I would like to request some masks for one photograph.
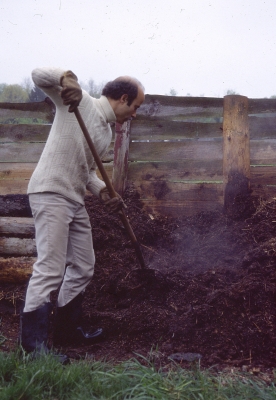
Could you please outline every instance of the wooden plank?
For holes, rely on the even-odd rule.
[[[128,176],[128,180],[140,182],[144,180],[147,181],[163,180],[178,181],[184,180],[186,181],[190,180],[195,181],[195,180],[210,181],[222,181],[222,160],[194,160],[186,159],[184,160],[162,162],[158,161],[146,162],[133,162],[129,163]]]
[[[5,236],[21,238],[25,237],[26,238],[34,238],[35,236],[34,222],[33,218],[15,217],[0,217],[0,236]]]
[[[189,97],[171,96],[153,95],[147,94],[145,100],[145,101],[139,109],[139,114],[151,115],[158,110],[158,106],[164,107],[191,108],[214,108],[223,109],[223,98],[203,97]],[[267,112],[276,112],[276,99],[259,99],[249,98],[248,100],[250,113]]]
[[[192,160],[182,160],[184,161],[158,162],[138,162],[130,163],[129,166],[128,180],[138,183],[144,181],[158,181],[162,180],[167,181],[198,181],[219,183],[223,181],[222,162],[216,160],[212,161]],[[276,183],[276,160],[274,165],[250,165],[250,182],[256,185],[260,184],[265,185],[271,185]]]
[[[263,114],[263,116],[249,116],[249,131],[250,139],[267,139],[272,138],[270,139],[276,138],[276,114],[270,114],[266,116],[266,114]]]
[[[11,143],[1,143],[1,162],[17,162],[24,163],[22,162],[32,163],[36,163],[39,159],[45,145],[45,143],[32,143],[24,142],[22,143],[15,142]]]
[[[178,218],[182,216],[191,216],[198,213],[202,212],[206,212],[217,211],[222,212],[223,208],[222,203],[211,201],[205,200],[207,201],[188,201],[182,202],[172,201],[170,202],[156,201],[149,199],[144,199],[140,201],[142,202],[144,211],[149,213],[151,215],[159,214],[163,216],[168,216]]]
[[[49,133],[52,125],[50,124],[0,124],[0,143],[21,142],[46,142]]]
[[[0,257],[0,282],[5,283],[12,283],[17,284],[27,282],[31,275],[34,262],[35,264],[36,258],[34,257],[12,257],[6,258]]]
[[[33,118],[42,119],[52,123],[54,115],[55,110],[55,106],[49,98],[46,98],[44,102],[20,103],[0,103],[0,119],[23,118]]]
[[[140,120],[132,121],[131,126],[131,140],[174,140],[188,138],[199,138],[222,137],[222,123],[210,123],[192,122],[174,121],[158,119],[156,120],[144,119]]]
[[[22,238],[24,239],[18,238],[8,238],[0,237],[0,257],[6,257],[11,256],[9,257],[31,256],[35,256],[37,255],[36,250],[36,246],[35,241],[36,240],[27,238],[28,239]]]
[[[250,163],[252,164],[256,164],[260,162],[256,160],[261,160],[264,162],[270,160],[274,160],[274,164],[275,163],[276,157],[276,138],[274,139],[265,139],[261,140],[255,139],[250,140]]]
[[[29,181],[32,174],[36,166],[36,163],[0,163],[0,196],[12,194],[26,194]],[[110,179],[112,179],[113,163],[104,163],[104,166],[108,175]],[[97,169],[97,174],[101,180],[101,175]]]
[[[187,140],[189,139],[177,142],[131,142],[129,158],[130,161],[161,161],[191,159],[214,160],[222,160],[222,139],[205,140]]]
[[[2,143],[0,153],[0,163],[4,162],[5,163],[36,163],[38,162],[45,145],[45,142],[33,142],[35,143],[25,142],[20,143],[18,142],[14,142],[12,143]],[[113,147],[113,143],[111,143],[109,148],[106,154],[103,158],[102,162],[108,162],[113,161],[114,152]]]
[[[184,97],[153,95],[146,95],[145,102],[142,104],[137,113],[137,118],[140,119],[145,116],[150,117],[157,117],[178,119],[182,120],[195,118],[199,119],[200,118],[209,119],[210,122],[220,122],[220,118],[222,117],[222,109],[223,101],[222,99],[210,98]]]
[[[144,181],[140,182],[133,182],[140,193],[142,200],[152,199],[157,201],[172,201],[183,202],[184,205],[186,201],[210,201],[221,202],[223,194],[223,183],[206,182],[180,181],[182,182],[160,181]]]
[[[264,112],[264,113],[271,112],[276,112],[276,99],[254,99],[250,98],[252,99],[248,99],[249,111],[249,113],[253,113]]]
[[[155,161],[157,160],[164,161],[172,159],[180,160],[184,158],[191,159],[195,158],[210,159],[222,159],[222,139],[201,140],[197,140],[187,139],[182,141],[172,142],[130,142],[130,149],[129,160],[133,161],[137,160],[142,161]],[[44,143],[16,143],[5,143],[1,144],[0,159],[0,163],[37,163],[44,147]],[[265,140],[252,139],[250,142],[250,152],[251,162],[255,163],[258,160],[266,160],[275,158],[275,147],[276,139],[263,139]],[[114,151],[112,145],[102,161],[107,163],[113,161]]]

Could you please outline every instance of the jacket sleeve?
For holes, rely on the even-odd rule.
[[[43,67],[41,68],[37,68],[32,71],[32,76],[33,82],[51,98],[56,105],[62,105],[63,102],[60,96],[61,87],[60,84],[60,80],[65,71],[64,69],[48,67]]]
[[[98,177],[95,169],[91,169],[89,175],[89,179],[88,183],[86,187],[90,192],[98,197],[99,197],[100,190],[104,188],[106,186],[103,180],[99,179]]]

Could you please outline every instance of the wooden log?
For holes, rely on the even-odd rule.
[[[34,238],[35,236],[35,231],[33,218],[15,217],[0,217],[0,236],[4,236],[22,238]]]
[[[224,97],[223,126],[223,134],[224,138],[223,143],[223,169],[224,191],[224,203],[225,211],[230,214],[232,213],[236,215],[235,204],[235,199],[239,196],[246,196],[249,194],[250,186],[250,154],[249,139],[248,116],[248,101],[247,97],[236,95],[229,95]]]
[[[0,257],[0,282],[5,283],[12,283],[17,284],[27,282],[30,277],[32,273],[32,268],[35,261],[36,261],[36,257],[16,257],[6,258]]]
[[[128,169],[129,142],[130,138],[130,121],[120,124],[116,123],[115,135],[114,146],[114,156],[112,180],[115,191],[121,195],[122,195],[125,189],[126,182]]]
[[[31,256],[35,256],[37,255],[36,251],[36,247],[35,240],[33,239],[8,238],[0,237],[0,257],[10,257]]]
[[[7,217],[32,217],[31,209],[30,208],[28,196],[25,194],[9,194],[5,195],[1,195],[0,198],[0,216]]]

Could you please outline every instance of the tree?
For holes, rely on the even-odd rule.
[[[81,82],[80,81],[80,86],[89,93],[89,95],[95,98],[100,98],[101,96],[102,90],[105,85],[105,82],[99,83],[101,84],[96,84],[94,80],[92,79],[91,78],[88,82],[88,84]]]
[[[228,89],[226,95],[237,95],[240,94],[235,91],[231,89]]]
[[[19,103],[25,102],[27,101],[29,97],[27,91],[17,84],[12,84],[14,85],[6,85],[3,90],[0,96],[0,102]]]
[[[29,102],[37,102],[44,101],[45,97],[47,97],[45,93],[38,87],[35,85],[34,85],[29,95]]]
[[[6,83],[1,83],[0,86],[0,97],[4,89],[7,85]]]
[[[30,94],[34,85],[33,84],[30,78],[28,77],[24,78],[24,79],[21,85],[21,86],[28,94],[30,97]]]
[[[171,88],[170,91],[170,96],[176,96],[177,94],[176,90],[173,88]]]

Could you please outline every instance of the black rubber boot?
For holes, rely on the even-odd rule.
[[[70,344],[89,344],[93,342],[96,338],[102,334],[102,330],[103,329],[99,328],[94,331],[90,333],[85,333],[81,325],[82,311],[83,294],[81,293],[63,307],[57,307],[56,317],[55,319],[54,336],[53,341],[55,346],[62,346]]]
[[[30,312],[22,312],[20,318],[20,336],[19,340],[20,344],[24,350],[28,353],[33,353],[34,357],[47,354],[50,352],[47,346],[48,339],[49,321],[50,314],[52,310],[52,306],[51,303],[47,303],[40,308]],[[66,355],[56,354],[55,355],[62,364],[66,364],[69,362],[69,358]]]
[[[49,316],[52,310],[52,306],[51,303],[47,303],[40,308],[30,312],[22,312],[20,319],[20,343],[22,347],[25,351],[29,353],[35,351],[39,353],[47,353],[48,349],[47,348],[48,335],[49,323]]]

